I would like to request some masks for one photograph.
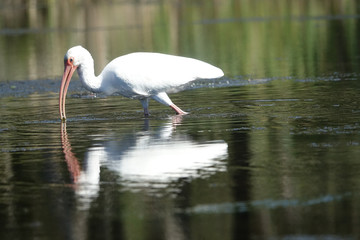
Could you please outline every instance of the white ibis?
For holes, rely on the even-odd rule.
[[[65,100],[67,91],[72,75],[76,69],[84,87],[91,92],[103,92],[107,94],[118,93],[126,97],[140,100],[143,107],[145,116],[149,116],[148,105],[148,100],[151,98],[174,109],[176,113],[182,115],[186,113],[174,104],[167,95],[167,92],[174,92],[182,86],[192,81],[199,79],[212,79],[222,77],[224,74],[222,70],[205,62],[195,59],[158,53],[141,52],[128,54],[117,58],[111,61],[103,70],[98,77],[94,75],[94,61],[90,53],[84,48],[80,46],[76,46],[69,49],[64,57],[64,73],[62,79],[59,97],[59,102],[60,118],[66,121],[65,108]]]

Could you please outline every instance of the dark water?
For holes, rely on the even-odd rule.
[[[1,11],[0,49],[4,52],[0,58],[0,239],[316,239],[358,239],[360,235],[360,117],[359,24],[359,9],[355,1],[288,1],[259,1],[256,5],[250,1],[185,2],[148,2],[140,3],[96,1],[50,3],[44,2],[22,7],[21,2],[14,1],[12,5],[4,5]],[[120,96],[93,96],[81,88],[79,81],[73,79],[67,102],[67,123],[61,123],[58,116],[58,92],[63,65],[62,59],[67,48],[77,44],[85,45],[93,54],[96,66],[99,70],[113,57],[129,51],[158,51],[195,57],[208,61],[224,69],[226,76],[218,80],[197,82],[185,91],[170,96],[175,103],[190,114],[182,117],[173,115],[171,109],[154,102],[150,103],[150,118],[144,118],[140,103]],[[27,13],[15,18],[11,11]],[[142,13],[141,18],[130,13]],[[73,15],[72,21],[63,16]],[[118,11],[125,15],[110,14]],[[90,17],[97,15],[97,22]]]

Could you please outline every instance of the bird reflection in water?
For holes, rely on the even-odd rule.
[[[225,164],[222,160],[227,158],[227,143],[221,140],[216,141],[198,142],[192,139],[186,134],[175,131],[176,126],[180,125],[182,120],[180,116],[175,116],[155,130],[149,130],[149,119],[145,119],[143,131],[121,135],[121,139],[115,136],[102,136],[95,140],[102,143],[98,145],[88,148],[86,152],[83,167],[81,168],[78,160],[73,153],[66,129],[66,122],[61,122],[61,134],[63,151],[68,168],[75,184],[76,194],[80,197],[90,200],[98,196],[100,185],[100,168],[106,168],[117,175],[121,185],[136,190],[140,188],[155,187],[165,187],[173,182],[177,180],[203,177],[217,172],[226,170]]]
[[[68,136],[66,128],[66,123],[62,121],[61,126],[61,139],[62,147],[66,163],[68,167],[68,169],[74,183],[78,182],[78,180],[80,173],[80,165],[78,159],[77,159],[72,151],[71,145],[68,139]]]
[[[67,131],[66,126],[66,122],[61,122],[61,137],[62,147],[66,163],[75,188],[77,194],[84,199],[90,200],[97,196],[99,190],[100,168],[100,161],[94,161],[93,163],[90,158],[88,163],[84,169],[81,169],[80,164],[78,159],[72,151],[72,148],[69,140]]]

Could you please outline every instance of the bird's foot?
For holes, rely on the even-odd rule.
[[[181,116],[189,114],[189,112],[186,112],[182,111],[181,113],[177,112],[176,115]]]
[[[177,115],[186,115],[190,113],[184,111],[178,107],[174,104],[170,105],[170,107],[175,111]]]
[[[145,118],[149,117],[150,113],[149,115],[148,107],[144,107],[144,116]]]

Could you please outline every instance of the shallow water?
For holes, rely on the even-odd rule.
[[[70,2],[62,1],[55,6],[42,3],[28,10],[29,19],[11,23],[6,21],[0,33],[0,43],[6,54],[0,57],[0,223],[0,239],[288,239],[359,239],[360,177],[360,106],[359,102],[360,82],[358,36],[359,15],[354,1],[312,1],[306,7],[300,0],[288,5],[280,1],[264,1],[257,5],[246,1],[230,4],[223,0],[216,3],[185,2],[179,5],[162,2],[131,3],[85,2],[86,8],[72,8],[74,25],[61,26],[56,19],[61,15],[54,10]],[[170,95],[175,103],[190,114],[185,116],[175,116],[170,108],[150,101],[150,118],[144,118],[140,102],[117,96],[90,95],[75,78],[71,83],[66,105],[67,123],[61,123],[58,114],[58,92],[63,65],[62,59],[67,47],[81,43],[92,51],[99,70],[110,59],[124,52],[136,50],[157,51],[190,56],[206,60],[224,69],[226,77],[216,80],[195,82],[182,92]],[[86,17],[89,13],[99,16],[109,10],[122,12],[141,11],[144,18],[117,22],[118,16],[105,15],[97,23]],[[2,19],[11,19],[9,6],[1,9]],[[40,61],[40,55],[50,69],[32,68]],[[14,59],[19,59],[19,65],[14,67]],[[14,6],[12,11],[24,11]]]
[[[56,233],[57,238],[103,237],[105,231],[111,237],[137,238],[142,239],[150,234],[156,238],[196,238],[201,237],[217,239],[221,237],[246,236],[253,238],[261,238],[269,236],[276,238],[344,238],[355,239],[358,234],[357,226],[359,198],[358,189],[360,143],[359,106],[351,92],[359,87],[358,80],[342,79],[338,81],[300,82],[277,80],[264,84],[209,89],[201,88],[172,95],[174,100],[181,103],[191,114],[183,117],[173,116],[171,110],[156,103],[152,104],[152,115],[147,119],[142,118],[140,103],[117,96],[105,98],[70,98],[68,102],[68,122],[62,125],[56,115],[56,96],[46,94],[24,98],[2,98],[1,133],[2,184],[1,189],[1,217],[6,220],[2,226],[2,238],[22,238],[28,235],[39,236]],[[284,94],[279,87],[285,84],[292,85],[290,92]],[[332,98],[340,90],[350,93],[343,98]],[[101,226],[102,231],[96,231],[92,226]],[[196,106],[190,101],[196,97]],[[267,94],[256,94],[261,90]]]

